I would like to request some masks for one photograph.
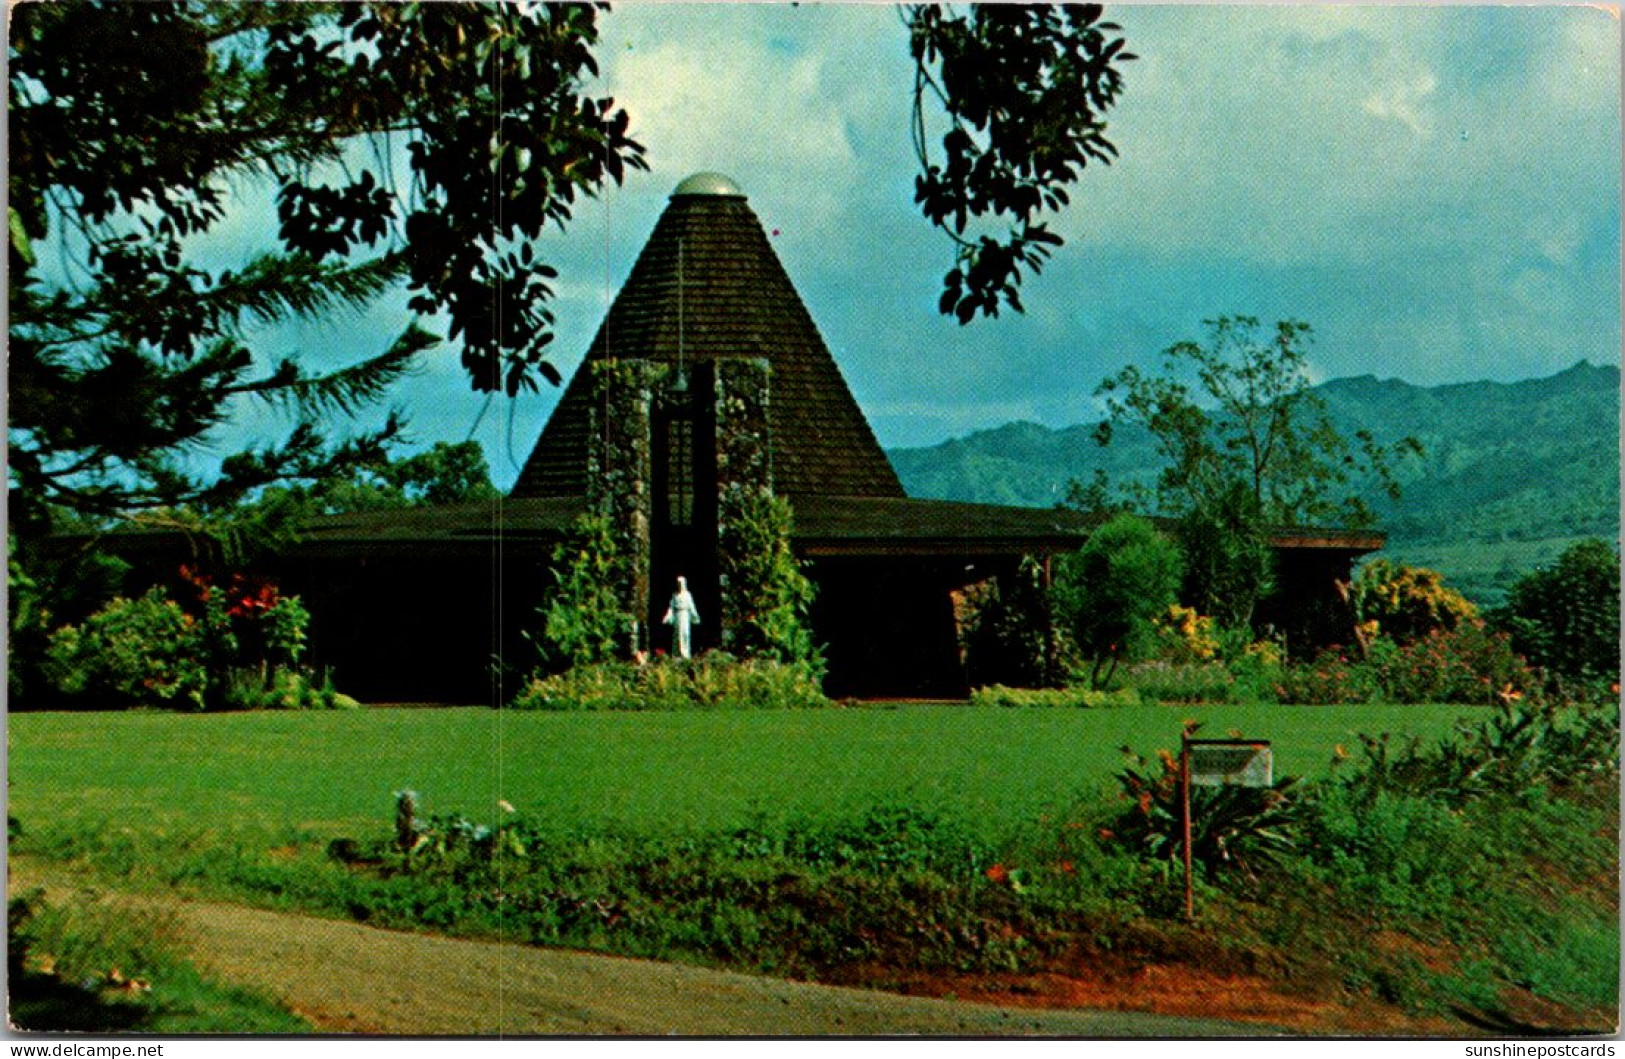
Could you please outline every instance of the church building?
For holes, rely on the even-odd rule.
[[[1097,519],[1078,512],[908,498],[741,189],[724,175],[701,172],[679,183],[506,500],[494,504],[335,516],[314,523],[286,557],[287,588],[304,593],[313,616],[314,661],[333,667],[337,685],[368,701],[500,701],[516,689],[516,659],[532,657],[524,641],[549,580],[550,553],[582,512],[606,507],[635,558],[632,582],[623,589],[643,647],[670,648],[660,621],[678,576],[685,577],[703,618],[694,631],[696,649],[717,645],[725,578],[718,572],[719,500],[731,488],[770,490],[792,506],[791,545],[818,590],[812,614],[815,639],[824,646],[830,694],[875,697],[952,697],[966,693],[952,597],[961,588],[1081,546]],[[1319,530],[1280,532],[1274,540],[1286,607],[1276,624],[1315,635],[1316,616],[1335,608],[1335,581],[1348,578],[1357,556],[1381,548],[1381,535]]]

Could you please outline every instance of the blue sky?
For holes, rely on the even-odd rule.
[[[1318,379],[1370,373],[1424,384],[1548,375],[1582,359],[1617,364],[1620,354],[1620,24],[1617,11],[1586,7],[1108,7],[1140,59],[1126,67],[1127,90],[1110,123],[1119,163],[1086,172],[1057,228],[1069,242],[1025,288],[1028,312],[960,327],[934,310],[952,248],[913,211],[908,118],[911,66],[896,9],[873,5],[641,5],[621,5],[603,20],[602,89],[628,108],[652,168],[582,207],[568,233],[550,235],[542,248],[559,267],[557,366],[572,371],[675,184],[694,170],[721,170],[745,191],[884,445],[925,445],[1018,418],[1058,426],[1097,419],[1093,391],[1103,377],[1201,331],[1202,320],[1226,313],[1307,320],[1316,330],[1310,363]],[[433,359],[397,393],[419,444],[467,437],[481,409],[450,352]],[[491,406],[477,429],[499,483],[510,484],[559,394],[552,390]],[[332,326],[289,329],[277,338],[317,359],[378,347],[401,328],[403,297]]]

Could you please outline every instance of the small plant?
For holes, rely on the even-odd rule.
[[[306,668],[281,667],[267,671],[262,667],[234,667],[224,674],[220,683],[220,703],[223,708],[237,710],[280,709],[299,710],[360,709],[360,702],[337,691],[327,671],[319,673]]]
[[[1120,682],[1124,688],[1136,692],[1145,700],[1166,703],[1218,703],[1234,701],[1236,697],[1236,679],[1225,665],[1219,662],[1195,662],[1149,661],[1126,667],[1120,674]]]
[[[1268,865],[1296,849],[1301,814],[1298,799],[1299,780],[1283,776],[1268,788],[1192,786],[1191,791],[1191,857],[1211,879],[1228,874],[1253,882]],[[1177,860],[1183,857],[1183,796],[1179,758],[1163,749],[1153,763],[1138,755],[1128,754],[1129,764],[1117,775],[1121,797],[1130,804],[1108,828],[1109,837],[1151,861]]]

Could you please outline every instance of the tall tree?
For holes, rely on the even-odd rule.
[[[372,402],[423,352],[441,341],[457,346],[474,388],[514,394],[558,373],[542,357],[551,335],[550,267],[536,258],[531,243],[547,226],[564,226],[575,202],[644,163],[624,112],[581,91],[594,66],[598,8],[584,5],[368,3],[66,2],[18,6],[10,40],[10,464],[14,519],[41,527],[54,506],[105,518],[180,504],[223,505],[272,480],[316,477],[378,459],[399,430],[398,420],[334,445],[324,440],[321,417]],[[365,303],[404,280],[415,312],[449,322],[443,340],[410,322],[391,344],[337,370],[315,370],[295,356],[269,365],[250,348],[249,327]],[[256,182],[275,188],[279,247],[222,270],[200,264],[197,239],[227,217],[237,191]],[[280,443],[226,456],[214,474],[185,459],[247,397],[292,407],[296,423]]]
[[[1164,350],[1160,375],[1131,366],[1102,382],[1096,395],[1104,398],[1109,416],[1097,429],[1097,441],[1109,445],[1116,425],[1135,422],[1150,431],[1163,462],[1155,493],[1161,513],[1181,519],[1187,555],[1187,592],[1201,609],[1238,625],[1250,620],[1254,601],[1269,587],[1268,540],[1273,528],[1317,524],[1368,527],[1373,517],[1359,490],[1371,484],[1397,499],[1400,489],[1391,469],[1396,459],[1421,450],[1412,437],[1384,447],[1363,429],[1346,438],[1333,426],[1324,402],[1312,391],[1307,371],[1308,324],[1284,320],[1267,332],[1256,318],[1237,316],[1208,321],[1207,342],[1182,341]]]
[[[1308,324],[1284,320],[1267,332],[1256,318],[1237,316],[1207,321],[1207,342],[1182,341],[1162,351],[1163,373],[1153,375],[1133,365],[1104,381],[1096,391],[1105,401],[1109,417],[1097,428],[1097,441],[1109,445],[1115,425],[1132,421],[1150,430],[1164,463],[1157,485],[1157,500],[1164,513],[1178,515],[1208,504],[1238,486],[1255,500],[1259,516],[1277,525],[1337,524],[1353,528],[1368,526],[1373,517],[1358,488],[1369,481],[1396,500],[1400,491],[1391,469],[1396,458],[1421,451],[1418,442],[1408,438],[1384,448],[1364,429],[1346,439],[1333,425],[1323,400],[1312,391],[1307,372]]]

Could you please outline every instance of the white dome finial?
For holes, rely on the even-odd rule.
[[[744,193],[732,179],[717,172],[705,171],[691,175],[680,182],[672,194],[673,198],[681,196],[704,196],[745,198]]]

